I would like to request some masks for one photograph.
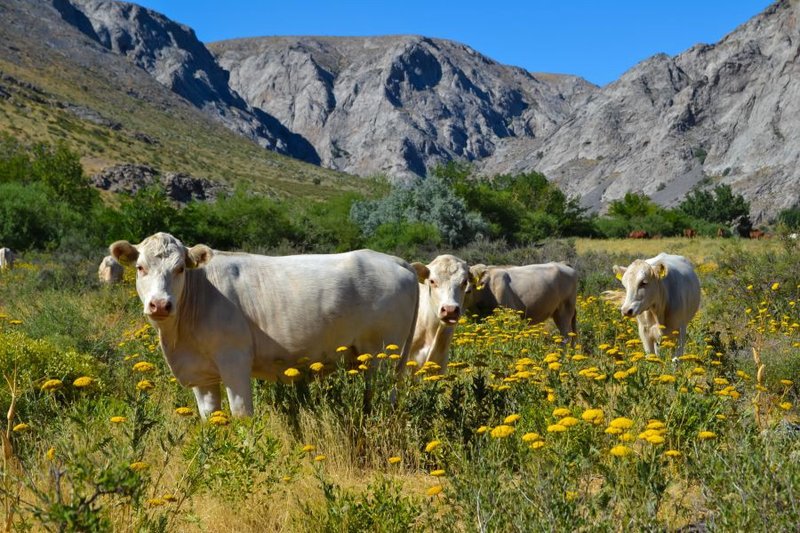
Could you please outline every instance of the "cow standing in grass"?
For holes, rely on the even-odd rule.
[[[469,269],[476,283],[466,296],[466,307],[484,315],[491,313],[496,307],[504,307],[521,312],[533,325],[552,318],[565,341],[570,333],[576,333],[576,310],[578,279],[576,271],[568,264],[557,262],[519,266],[498,266],[474,265]]]
[[[98,278],[101,283],[110,284],[122,282],[123,276],[123,266],[115,259],[109,255],[102,260],[98,268]]]
[[[160,344],[168,365],[180,384],[193,388],[201,415],[205,417],[221,408],[220,382],[225,385],[231,410],[236,417],[253,413],[251,376],[268,380],[289,379],[284,371],[296,366],[320,363],[330,368],[340,359],[352,360],[360,353],[378,353],[390,344],[399,344],[406,358],[413,336],[419,294],[417,273],[408,263],[395,257],[368,250],[328,255],[308,255],[277,257],[215,251],[204,245],[187,248],[171,234],[158,233],[135,245],[121,240],[110,245],[111,255],[123,264],[137,268],[136,288],[143,305],[143,313],[159,332]]]
[[[625,288],[624,294],[614,291],[607,291],[604,295],[606,299],[622,301],[621,311],[624,316],[637,318],[640,338],[646,352],[658,354],[658,346],[663,335],[669,337],[677,336],[674,360],[684,353],[687,325],[699,308],[701,294],[699,280],[691,263],[683,256],[661,253],[655,257],[644,260],[636,260],[627,267],[614,265],[613,271]]]
[[[419,306],[414,337],[409,357],[421,367],[427,363],[435,364],[442,372],[446,367],[449,357],[449,351],[454,332],[462,313],[464,297],[470,283],[470,273],[466,262],[452,255],[440,255],[427,265],[416,263],[412,264],[418,273],[420,284]]]
[[[10,249],[6,247],[2,247],[0,250],[0,270],[12,268],[15,260],[15,256],[14,252]]]

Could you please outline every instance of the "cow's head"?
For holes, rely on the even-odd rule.
[[[430,295],[429,301],[431,306],[430,311],[444,324],[448,326],[454,326],[460,318],[465,294],[471,284],[469,268],[466,262],[452,255],[440,255],[426,266],[419,263],[413,263],[414,267],[417,271],[420,283],[424,284]]]
[[[214,253],[206,245],[198,245],[187,249],[177,238],[165,233],[157,233],[145,239],[139,245],[133,245],[126,241],[115,241],[109,248],[111,255],[124,266],[134,266],[137,270],[136,289],[144,306],[143,311],[148,318],[157,321],[162,321],[176,315],[185,283],[185,270],[199,267],[208,263]]]
[[[625,298],[621,308],[622,315],[630,317],[636,316],[649,309],[655,304],[660,292],[660,282],[668,274],[668,268],[664,263],[658,262],[652,265],[642,260],[635,260],[630,266],[624,267],[614,265],[613,270],[617,278],[620,279],[625,289]]]
[[[475,305],[479,298],[479,294],[483,291],[488,290],[487,287],[489,268],[487,265],[481,264],[477,264],[469,267],[470,278],[468,286],[465,294],[464,307],[471,310]]]

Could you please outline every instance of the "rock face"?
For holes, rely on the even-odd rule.
[[[229,128],[252,139],[267,148],[314,163],[319,163],[319,159],[311,146],[301,137],[289,131],[284,125],[262,110],[250,108],[228,85],[228,73],[221,68],[207,49],[197,38],[192,29],[177,23],[153,11],[134,4],[105,0],[51,0],[63,19],[103,46],[117,54],[124,56],[151,75],[161,83],[223,123]]]
[[[601,89],[547,138],[505,143],[480,165],[484,173],[515,172],[536,169],[555,181],[569,194],[582,194],[583,203],[596,208],[631,191],[642,191],[664,206],[677,203],[695,185],[726,183],[750,200],[756,220],[800,201],[800,41],[797,4],[786,0],[774,4],[714,45],[697,45],[676,56],[657,55],[637,65],[615,82]]]
[[[212,201],[218,198],[229,194],[230,189],[218,183],[202,178],[196,178],[184,173],[167,172],[162,177],[157,170],[147,165],[119,164],[105,169],[99,173],[92,176],[90,180],[95,187],[117,193],[135,194],[144,188],[158,184],[163,186],[168,197],[177,203],[184,204],[194,201]]]
[[[325,166],[360,175],[384,174],[396,178],[424,175],[434,165],[456,159],[477,160],[491,155],[500,139],[520,136],[534,138],[550,134],[598,88],[574,76],[535,75],[514,67],[500,65],[464,45],[448,41],[414,36],[366,38],[290,37],[244,39],[214,43],[209,46],[221,65],[231,73],[230,84],[253,107],[261,108],[310,141]]]

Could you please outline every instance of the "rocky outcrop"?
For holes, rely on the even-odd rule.
[[[197,38],[192,29],[177,23],[158,13],[134,4],[107,0],[52,0],[64,20],[72,24],[86,35],[115,53],[126,57],[160,82],[233,130],[252,139],[267,148],[314,163],[320,162],[312,146],[263,110],[252,109],[228,86],[228,73],[221,68],[206,48]]]
[[[230,189],[224,185],[202,178],[198,178],[182,173],[167,172],[162,175],[155,168],[145,165],[121,164],[109,167],[91,177],[90,181],[94,187],[116,193],[135,194],[142,189],[159,184],[164,188],[167,195],[170,199],[180,204],[185,204],[191,201],[214,201],[220,196],[225,196],[230,193]]]
[[[415,36],[359,38],[284,37],[245,39],[209,44],[219,63],[231,73],[230,84],[251,106],[263,109],[312,143],[325,166],[360,175],[381,174],[396,178],[425,175],[432,166],[455,159],[476,160],[490,156],[501,139],[515,137],[535,138],[548,135],[597,89],[579,77],[534,74],[495,62],[461,43]]]
[[[786,0],[778,2],[713,45],[697,45],[674,57],[659,55],[644,61],[595,94],[546,138],[505,143],[480,165],[485,174],[541,170],[570,194],[581,194],[585,205],[598,208],[630,191],[642,191],[663,205],[674,205],[693,187],[728,183],[751,202],[755,218],[768,217],[800,201],[800,33],[797,4]]]

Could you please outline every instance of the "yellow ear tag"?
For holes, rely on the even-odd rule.
[[[623,277],[624,276],[620,273],[618,271],[615,275],[616,279],[620,280],[621,281]]]
[[[659,279],[662,279],[666,277],[668,270],[667,268],[662,265],[661,266],[658,271],[658,275]]]

